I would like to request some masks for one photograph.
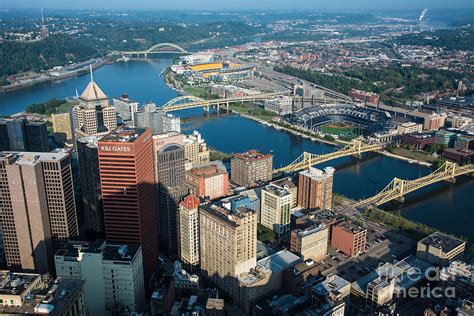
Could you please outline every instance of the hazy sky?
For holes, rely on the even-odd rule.
[[[215,9],[219,10],[226,9],[310,9],[317,11],[327,10],[352,11],[356,10],[361,11],[396,9],[414,9],[427,8],[431,9],[448,8],[474,8],[474,0],[73,0],[0,0],[0,8],[37,8],[42,7],[47,8],[76,9],[81,8],[102,9],[164,9],[168,10],[177,9],[208,10]]]

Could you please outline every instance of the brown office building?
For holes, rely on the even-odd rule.
[[[273,156],[269,154],[263,154],[255,150],[248,150],[250,151],[235,154],[231,161],[231,179],[235,184],[248,187],[255,185],[259,181],[265,181],[263,182],[271,181],[272,177],[272,166]]]
[[[331,247],[339,250],[351,257],[365,252],[366,243],[367,235],[367,229],[346,221],[343,221],[332,227],[332,232]]]
[[[214,205],[203,205],[200,209],[199,219],[200,239],[200,262],[202,271],[201,275],[214,283],[222,290],[228,293],[235,300],[239,299],[239,276],[248,272],[252,269],[256,267],[257,226],[256,215],[254,211],[243,207],[239,209],[234,213]]]
[[[64,247],[69,239],[78,236],[78,228],[71,167],[69,154],[62,152],[45,153],[25,152],[18,153],[0,153],[0,208],[1,212],[0,221],[3,233],[6,258],[9,269],[31,271],[43,273],[52,271],[52,256],[55,251]]]
[[[298,206],[305,208],[331,209],[332,201],[333,175],[335,169],[331,167],[327,167],[322,170],[310,167],[309,169],[299,173],[298,192]]]
[[[131,128],[120,128],[98,141],[98,150],[100,177],[103,200],[105,230],[107,241],[114,242],[135,243],[142,245],[145,283],[149,282],[157,266],[158,253],[155,205],[155,181],[153,169],[153,162],[151,129]]]
[[[178,218],[179,208],[179,204],[189,192],[185,182],[185,161],[184,138],[182,134],[175,132],[170,132],[153,136],[154,171],[156,180],[157,204],[156,212],[157,216],[159,243],[169,255],[175,256],[179,254],[179,222]]]

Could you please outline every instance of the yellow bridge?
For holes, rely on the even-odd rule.
[[[446,161],[442,166],[430,174],[426,176],[413,180],[406,180],[395,178],[379,193],[372,197],[359,202],[354,205],[356,207],[379,206],[392,200],[399,200],[403,201],[405,195],[421,188],[437,182],[447,180],[454,181],[455,177],[465,174],[474,173],[474,165],[471,164],[460,166],[453,162]]]
[[[167,102],[162,108],[164,111],[169,112],[199,107],[207,108],[208,111],[210,107],[225,107],[228,109],[230,104],[239,103],[245,103],[249,102],[251,103],[260,102],[274,98],[278,96],[288,95],[292,92],[289,91],[282,91],[284,92],[264,93],[254,94],[240,97],[224,98],[207,100],[194,96],[188,95],[177,97]],[[318,98],[313,101],[324,103],[341,101],[339,99],[325,98]],[[296,103],[302,98],[298,96],[291,96]]]
[[[381,149],[381,146],[377,144],[367,144],[356,138],[344,147],[337,151],[331,153],[318,155],[306,152],[304,152],[294,161],[290,164],[284,167],[272,171],[275,173],[282,172],[286,172],[290,173],[309,168],[311,166],[342,157],[352,155],[359,155],[363,153],[377,150]]]
[[[137,55],[138,57],[143,54],[145,58],[147,58],[149,53],[150,54],[161,54],[165,53],[172,54],[178,53],[176,54],[188,54],[188,51],[187,51],[183,48],[177,45],[170,43],[160,43],[152,46],[146,50],[142,51],[127,51],[119,52],[123,55]],[[163,47],[170,48],[173,50],[157,50],[160,48],[164,48]]]
[[[181,96],[173,99],[167,102],[162,108],[164,111],[168,112],[181,110],[199,107],[206,107],[209,111],[209,107],[215,106],[219,107],[224,106],[228,108],[229,104],[236,103],[254,102],[258,102],[277,97],[277,96],[286,95],[290,93],[289,91],[285,92],[266,93],[250,95],[246,96],[229,98],[216,99],[206,100],[198,97],[190,96]]]

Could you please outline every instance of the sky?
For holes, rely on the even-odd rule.
[[[419,9],[425,8],[434,9],[442,9],[446,8],[461,9],[474,9],[474,0],[176,0],[172,1],[168,0],[77,0],[73,1],[69,0],[0,0],[0,8],[4,9],[11,8],[39,8],[76,9],[110,9],[177,10],[187,9],[194,10],[223,10],[227,9],[232,10],[240,9],[245,10],[260,9],[287,10],[305,10],[309,9],[317,11],[331,10],[342,11],[361,11],[386,10]]]

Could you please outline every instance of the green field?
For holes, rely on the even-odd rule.
[[[329,123],[324,125],[320,127],[320,130],[324,133],[334,135],[349,137],[354,137],[358,135],[358,127],[354,126],[353,124],[347,123],[335,122],[337,123]]]

